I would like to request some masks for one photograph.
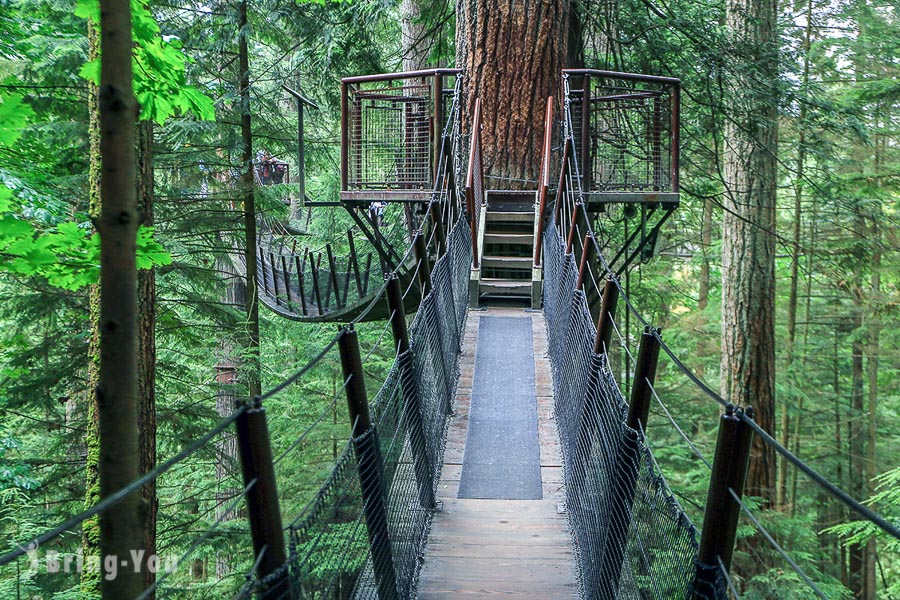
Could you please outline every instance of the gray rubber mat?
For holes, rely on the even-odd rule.
[[[480,318],[467,438],[458,498],[541,500],[542,494],[532,334],[532,321],[530,317],[485,317]]]

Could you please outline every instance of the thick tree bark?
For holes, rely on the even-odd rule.
[[[99,285],[91,285],[88,292],[90,332],[88,351],[86,408],[87,416],[85,438],[86,457],[85,478],[85,509],[90,508],[100,501],[99,473],[99,416],[95,391],[99,383],[100,363],[100,290]],[[97,86],[88,81],[87,89],[89,161],[88,172],[88,185],[89,215],[96,220],[100,215],[100,175],[101,169],[100,148],[99,96]],[[82,524],[82,554],[86,563],[92,560],[99,560],[100,546],[99,519],[95,516]],[[83,569],[80,576],[80,591],[84,597],[97,597],[100,593],[100,574],[98,570]],[[93,21],[88,21],[89,60],[95,60],[99,54],[99,33]]]
[[[101,239],[100,314],[100,380],[96,391],[100,426],[100,490],[102,498],[108,497],[139,476],[138,427],[137,327],[138,323],[136,259],[135,255],[136,233],[139,222],[135,190],[135,122],[137,109],[132,89],[131,37],[131,10],[129,0],[101,0],[101,66],[100,85],[101,213],[97,224]],[[115,557],[120,566],[116,578],[103,579],[101,587],[103,598],[130,598],[140,594],[144,578],[131,562],[132,551],[141,550],[144,529],[139,506],[140,497],[136,492],[100,515],[100,548],[105,561]]]
[[[484,128],[482,132],[483,158],[486,173],[493,178],[487,185],[494,187],[534,189],[538,175],[543,132],[543,115],[548,95],[561,97],[561,69],[566,66],[569,18],[569,0],[537,0],[530,2],[511,0],[462,0],[457,7],[457,66],[467,72],[465,95],[468,115],[473,114],[475,98],[481,98],[484,117]]]
[[[155,389],[156,357],[155,323],[156,309],[155,269],[141,270],[138,274],[139,347],[138,352],[139,403],[138,414],[140,473],[144,474],[156,467],[156,434],[157,430]],[[139,209],[143,216],[142,223],[150,228],[154,222],[153,121],[143,121],[137,127],[138,193]],[[155,480],[144,485],[141,490],[141,499],[144,518],[144,545],[147,557],[156,556],[156,529],[158,506]],[[150,587],[156,579],[156,573],[147,567],[146,557],[143,562],[144,585]]]
[[[730,0],[726,6],[726,19],[736,50],[727,109],[728,117],[725,129],[725,179],[722,262],[723,280],[723,327],[721,373],[722,393],[727,400],[736,404],[754,407],[758,424],[771,434],[774,430],[775,410],[774,294],[774,241],[776,182],[777,98],[774,88],[778,73],[777,51],[776,6],[772,0]],[[775,499],[776,453],[757,436],[753,443],[746,493],[771,502]]]
[[[428,60],[435,41],[433,33],[429,32],[427,25],[423,20],[423,3],[427,0],[401,0],[400,7],[401,29],[401,54],[404,71],[413,71],[428,68]]]

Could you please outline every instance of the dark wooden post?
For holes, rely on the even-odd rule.
[[[741,499],[748,470],[753,431],[741,418],[742,409],[729,404],[720,419],[717,443],[708,492],[692,598],[696,600],[712,597],[711,592],[716,589],[720,574],[719,559],[726,572],[730,569],[741,505],[731,496],[730,489]],[[753,418],[752,407],[747,407],[746,415]]]
[[[388,526],[383,485],[383,466],[376,431],[372,428],[357,334],[351,324],[343,329],[338,341],[343,377],[346,382],[346,391],[354,450],[356,456],[365,518],[379,600],[399,600]]]
[[[588,263],[594,250],[594,239],[592,233],[589,232],[584,235],[584,244],[579,266],[576,289],[581,289],[584,284],[585,277],[587,276],[589,267]]]
[[[337,307],[341,309],[344,305],[341,297],[337,275],[337,266],[330,243],[326,244],[326,250],[330,272],[330,280],[334,291]],[[329,294],[326,291],[326,300]]]
[[[659,338],[660,330],[647,326],[643,332],[636,362],[634,380],[631,392],[628,415],[626,423],[630,427],[640,432],[645,430],[653,391],[652,387],[656,374],[660,347]]]
[[[277,263],[276,264],[274,253],[270,252],[269,255],[269,264],[273,282],[273,295],[275,300],[275,304],[278,305],[280,304],[279,296],[280,294],[278,278]]]
[[[578,231],[578,226],[582,219],[582,211],[583,204],[581,200],[575,202],[571,219],[570,228],[568,234],[566,249],[566,254],[574,252],[573,248]]]
[[[437,257],[442,256],[446,248],[446,235],[443,220],[442,207],[440,202],[435,201],[431,203],[430,213],[435,237]]]
[[[430,292],[432,287],[431,276],[431,268],[423,232],[419,230],[415,232],[414,251],[417,262],[417,272],[418,278],[422,292],[422,299]]]
[[[435,508],[433,472],[429,458],[425,435],[417,380],[415,376],[413,357],[411,351],[400,283],[396,273],[391,273],[388,277],[386,289],[393,337],[400,367],[405,376],[401,377],[404,399],[404,409],[414,461],[414,467],[418,488],[420,505],[424,508]]]
[[[324,314],[322,299],[321,297],[319,283],[319,274],[315,257],[310,254],[309,257],[310,261],[311,273],[313,281],[313,288],[314,296],[319,315]]]
[[[293,311],[293,305],[289,277],[289,269],[286,256],[283,253],[280,257],[285,288],[286,300],[288,310]]]
[[[307,308],[303,278],[303,269],[305,262],[305,255],[302,263],[299,255],[294,254],[294,258],[297,276],[299,297],[300,296],[301,311],[303,315],[307,315]]]
[[[619,583],[632,516],[635,489],[641,463],[641,445],[646,427],[650,400],[652,396],[651,387],[654,382],[660,347],[657,330],[648,326],[645,330],[640,345],[626,424],[628,428],[623,431],[618,469],[617,468],[615,488],[619,502],[615,504],[610,518],[612,523],[601,563],[602,580],[606,590],[599,597],[617,597]]]
[[[544,219],[546,208],[547,197],[549,193],[550,165],[550,156],[552,140],[552,133],[553,97],[549,96],[547,100],[544,128],[544,140],[542,152],[542,160],[541,175],[539,185],[539,208],[536,216],[537,224],[536,236],[534,242],[534,254],[533,267],[541,267],[541,255],[543,235]]]
[[[267,295],[269,292],[268,280],[266,276],[265,263],[265,255],[264,250],[262,246],[258,246],[258,253],[259,273],[263,288],[264,291]]]
[[[265,411],[259,397],[255,397],[236,421],[237,441],[242,471],[244,486],[250,486],[246,498],[254,555],[259,558],[258,576],[261,580],[278,573],[262,593],[262,598],[267,599],[294,597],[286,569],[280,570],[287,563],[287,558],[270,441]]]
[[[359,298],[363,298],[364,293],[360,273],[358,259],[354,241],[353,230],[348,228],[347,232],[350,255],[350,264],[352,264],[352,268],[354,275]]]
[[[597,324],[597,328],[594,347],[594,353],[599,354],[604,352],[608,352],[613,331],[613,323],[616,311],[619,293],[618,280],[617,276],[610,273],[607,277],[602,296],[600,313]]]

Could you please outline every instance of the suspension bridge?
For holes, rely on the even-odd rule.
[[[676,79],[588,70],[563,71],[564,102],[557,112],[548,98],[539,179],[535,190],[488,189],[482,161],[480,102],[464,124],[459,70],[438,70],[349,78],[342,81],[342,205],[354,218],[347,257],[298,248],[275,223],[262,227],[257,249],[260,302],[280,316],[299,321],[329,321],[345,324],[312,362],[261,396],[244,401],[212,430],[124,489],[0,558],[3,566],[78,526],[235,429],[244,486],[192,548],[209,538],[227,515],[245,504],[250,528],[247,551],[253,562],[237,598],[448,598],[485,596],[690,599],[739,598],[730,574],[738,518],[743,511],[809,588],[810,597],[826,598],[797,561],[764,530],[742,499],[751,439],[757,435],[857,515],[900,539],[899,529],[842,491],[778,443],[754,422],[751,407],[734,407],[698,379],[634,305],[617,278],[650,246],[678,203],[679,83]],[[323,485],[299,514],[281,513],[275,465],[314,430],[322,416],[275,458],[267,429],[265,403],[337,353],[349,412],[347,439]],[[654,401],[711,471],[704,521],[698,531],[670,490],[651,451],[646,425]],[[653,385],[661,352],[707,397],[723,406],[715,456],[709,463],[678,425]],[[396,354],[386,380],[376,391],[367,380],[355,325],[383,320]],[[592,217],[612,205],[630,206],[642,223],[621,248],[609,248]],[[621,351],[632,379],[628,395],[622,392],[610,355]],[[645,326],[638,346],[631,349],[619,315],[624,313]],[[398,207],[388,227],[371,207],[374,201]],[[139,597],[166,596],[166,573]]]

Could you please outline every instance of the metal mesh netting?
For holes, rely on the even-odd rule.
[[[391,82],[374,89],[353,90],[350,102],[350,137],[348,186],[352,189],[423,189],[430,188],[432,183],[432,131],[433,89],[429,83],[410,79]]]
[[[665,85],[640,83],[594,76],[591,80],[589,119],[590,125],[589,141],[590,145],[589,178],[590,192],[672,192],[671,166],[672,162],[672,101],[671,88]],[[581,90],[573,89],[571,116],[577,140],[580,144],[583,115]]]
[[[458,351],[466,313],[465,299],[471,253],[470,231],[464,218],[459,218],[448,237],[447,252],[434,264],[433,291],[424,298],[410,328],[410,350],[399,356],[372,404],[373,425],[364,435],[348,444],[331,476],[302,516],[289,527],[291,544],[290,571],[295,593],[303,598],[340,598],[413,597],[422,549],[425,542],[441,465],[446,428],[458,379]],[[383,502],[389,548],[378,544],[371,548],[363,507],[364,491],[380,486],[383,493],[370,502]],[[384,572],[393,575],[396,594],[387,592]]]
[[[545,266],[544,306],[554,383],[555,409],[562,444],[568,513],[575,543],[583,596],[589,598],[648,598],[661,599],[688,598],[694,575],[697,552],[696,530],[675,501],[640,434],[625,425],[627,406],[604,356],[592,353],[595,330],[583,292],[574,290],[577,276],[573,255],[566,255],[557,228],[550,227],[544,240]]]

